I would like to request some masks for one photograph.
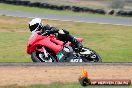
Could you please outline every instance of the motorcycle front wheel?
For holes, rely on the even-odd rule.
[[[52,58],[51,57],[45,58],[45,55],[44,57],[43,53],[35,51],[35,53],[34,51],[31,55],[31,58],[33,62],[54,62]]]

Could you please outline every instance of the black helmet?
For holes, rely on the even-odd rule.
[[[41,20],[40,18],[36,18],[32,19],[29,23],[29,28],[31,32],[33,31],[35,31],[33,32],[38,31],[42,29],[42,25]]]

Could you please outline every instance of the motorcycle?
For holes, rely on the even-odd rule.
[[[31,55],[31,58],[33,62],[102,62],[102,60],[100,56],[93,50],[89,48],[84,47],[83,50],[85,50],[85,53],[82,52],[78,50],[79,49],[74,46],[74,45],[67,41],[67,42],[60,41],[56,36],[52,34],[43,36],[38,34],[38,33],[33,34],[30,38],[27,44],[27,53]],[[81,38],[77,38],[78,41],[82,43],[83,41],[83,39]]]

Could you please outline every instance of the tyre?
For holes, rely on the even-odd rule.
[[[82,56],[84,62],[102,62],[102,60],[99,54],[97,53],[93,50],[88,48],[83,48],[90,51],[91,53],[92,54],[87,54]]]
[[[91,83],[90,79],[87,78],[87,77],[83,77],[79,79],[80,84],[85,87],[86,86],[90,85]]]
[[[54,62],[52,58],[50,56],[47,58],[45,58],[44,54],[40,52],[35,52],[37,51],[33,52],[31,55],[31,58],[33,62]]]

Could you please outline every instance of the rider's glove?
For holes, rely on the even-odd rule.
[[[41,35],[44,36],[52,34],[52,31],[51,30],[48,30],[46,31]]]
[[[58,32],[58,30],[54,28],[53,28],[50,30],[44,31],[46,32],[41,35],[44,36],[56,33]]]
[[[49,35],[49,33],[47,32],[42,33],[44,34],[40,34],[43,36]]]

